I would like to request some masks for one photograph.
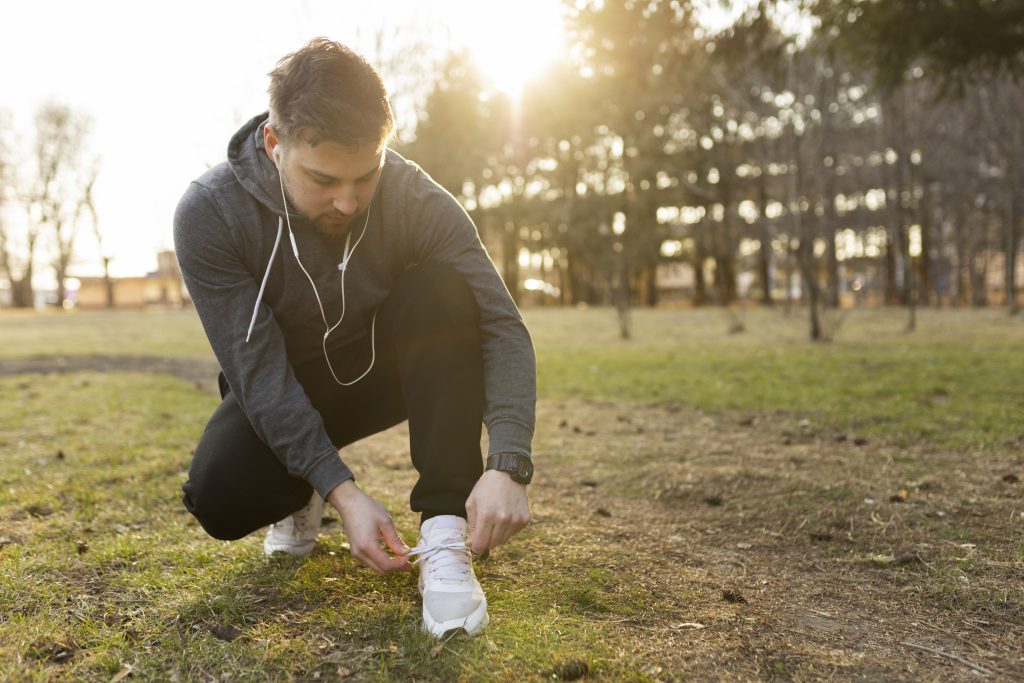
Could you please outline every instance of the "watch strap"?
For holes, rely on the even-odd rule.
[[[487,459],[487,469],[505,472],[516,482],[524,485],[529,484],[533,476],[533,465],[532,460],[528,455],[517,453],[500,453],[491,455]]]

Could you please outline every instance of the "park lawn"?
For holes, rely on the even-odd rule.
[[[185,510],[179,498],[193,442],[216,400],[177,379],[133,374],[85,374],[2,378],[0,391],[6,398],[0,429],[0,581],[0,680],[108,680],[131,666],[137,679],[166,680],[173,672],[183,680],[219,679],[224,674],[241,680],[322,676],[328,680],[350,672],[393,680],[519,679],[540,676],[579,659],[614,679],[634,677],[635,662],[609,634],[586,618],[598,607],[572,576],[544,568],[548,542],[529,531],[498,563],[483,562],[477,569],[487,584],[493,626],[482,639],[456,639],[443,645],[419,632],[419,597],[412,573],[381,578],[353,564],[335,519],[314,555],[308,561],[263,557],[259,533],[235,544],[210,540]],[[415,542],[416,520],[397,495],[370,482],[366,486],[393,511],[406,540]],[[621,595],[625,605],[640,598],[627,590]]]
[[[1021,511],[1021,322],[994,311],[922,314],[919,333],[904,335],[900,313],[858,311],[830,346],[803,341],[803,319],[770,311],[740,313],[748,331],[729,335],[730,318],[717,311],[637,311],[635,340],[621,343],[610,311],[526,311],[538,350],[541,394],[535,453],[540,474],[531,489],[534,524],[477,568],[489,599],[492,622],[484,637],[438,643],[418,633],[418,594],[411,574],[380,578],[352,564],[334,514],[316,551],[306,560],[262,557],[261,533],[231,544],[209,539],[179,503],[190,453],[216,400],[208,388],[167,375],[78,372],[11,375],[21,357],[42,353],[76,355],[190,354],[209,362],[192,340],[200,329],[190,312],[48,315],[44,324],[28,316],[0,316],[0,347],[29,338],[21,324],[53,335],[0,360],[0,659],[0,680],[107,680],[132,670],[131,680],[536,680],[587,674],[599,680],[782,679],[966,680],[969,669],[898,644],[912,641],[977,662],[1009,680],[1024,675],[1023,513]],[[404,508],[415,475],[407,461],[407,432],[398,428],[347,449],[346,456],[370,492],[388,505],[407,541],[415,540],[416,519]],[[95,336],[81,350],[72,342],[84,331]],[[150,348],[148,340],[184,340]]]
[[[989,449],[1006,445],[1024,435],[1024,319],[1008,317],[1003,310],[919,311],[917,332],[905,333],[905,312],[896,309],[860,310],[849,313],[833,343],[808,342],[804,312],[755,309],[729,313],[715,308],[695,310],[638,310],[633,313],[633,339],[621,341],[613,310],[527,309],[524,313],[537,347],[539,395],[555,399],[582,397],[645,404],[671,404],[716,413],[735,411],[780,414],[791,418],[794,430],[805,419],[819,432],[882,438],[897,444],[927,443],[964,449]],[[194,311],[154,310],[120,312],[0,313],[0,368],[28,356],[114,356],[139,355],[209,360],[211,354]],[[729,327],[738,319],[747,330],[730,335]]]
[[[194,309],[153,309],[101,311],[55,311],[35,312],[12,310],[0,310],[0,359],[37,356],[124,355],[206,358],[212,354]]]
[[[727,332],[734,319],[716,308],[697,311],[634,311],[634,338],[620,340],[613,312],[603,311],[565,313],[549,310],[529,311],[527,317],[535,331],[540,395],[554,398],[587,397],[638,403],[674,404],[713,413],[736,411],[790,416],[793,430],[805,419],[816,432],[882,438],[900,445],[925,442],[961,449],[994,448],[1024,438],[1024,319],[1008,317],[1003,311],[920,311],[918,332],[906,333],[904,313],[896,310],[854,311],[831,344],[808,342],[803,313],[753,310],[737,314],[747,330],[736,335]]]

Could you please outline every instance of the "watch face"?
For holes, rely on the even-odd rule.
[[[502,454],[494,458],[493,465],[488,465],[500,471],[504,471],[519,483],[526,484],[530,482],[533,472],[533,466],[531,461],[528,456],[519,456],[515,454]]]

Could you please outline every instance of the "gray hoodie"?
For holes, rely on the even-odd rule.
[[[292,366],[322,356],[323,322],[310,282],[300,270],[286,231],[272,259],[283,207],[277,170],[263,148],[264,113],[247,122],[230,140],[227,159],[191,183],[179,203],[174,218],[174,244],[184,280],[223,373],[256,432],[293,475],[307,480],[322,496],[353,475],[330,440],[321,419],[293,373]],[[455,199],[414,164],[388,149],[363,240],[349,263],[345,281],[347,308],[342,325],[330,335],[328,349],[336,349],[367,335],[373,315],[403,271],[416,263],[439,262],[451,265],[466,278],[480,310],[485,385],[484,420],[488,430],[490,454],[510,452],[529,454],[535,421],[535,358],[532,344],[521,317],[484,248],[473,223]],[[333,324],[342,314],[337,248],[293,210],[290,219],[302,263],[316,284],[326,317]],[[245,339],[255,309],[256,318],[249,342]],[[267,283],[261,298],[258,293],[265,274]]]

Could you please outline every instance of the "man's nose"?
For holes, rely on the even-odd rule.
[[[356,194],[353,188],[344,188],[333,198],[333,205],[335,209],[346,216],[355,214],[357,207]]]

